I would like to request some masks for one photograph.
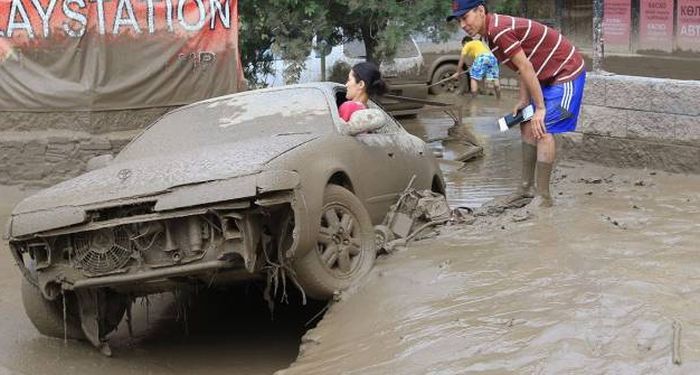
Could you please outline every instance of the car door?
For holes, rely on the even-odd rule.
[[[431,178],[429,168],[429,164],[426,159],[425,142],[410,134],[392,117],[387,115],[385,126],[369,134],[361,134],[355,137],[367,148],[367,152],[372,153],[374,157],[382,159],[382,165],[377,167],[381,182],[372,198],[368,199],[367,205],[372,206],[383,213],[398,199],[399,194],[405,190],[413,176],[416,175],[413,187],[429,187]],[[376,104],[370,102],[370,108],[379,108]]]
[[[402,192],[415,174],[416,178],[412,187],[422,187],[429,186],[427,181],[431,179],[425,144],[421,139],[407,132],[394,117],[389,118],[390,124],[380,130],[389,133],[391,137],[392,147],[394,151],[394,166],[401,176],[395,188],[398,192]]]
[[[359,183],[364,194],[364,204],[375,222],[380,221],[389,208],[397,199],[396,188],[405,178],[405,174],[398,161],[398,151],[396,145],[396,135],[391,133],[374,132],[370,133],[359,134],[354,137],[359,149],[358,167],[361,171]]]

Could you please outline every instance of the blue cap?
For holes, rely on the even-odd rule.
[[[465,14],[474,8],[485,3],[485,0],[452,0],[452,15],[447,17],[448,22],[462,17]]]

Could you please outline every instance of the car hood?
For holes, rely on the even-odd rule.
[[[289,134],[269,137],[258,140],[248,140],[186,151],[180,153],[140,159],[121,161],[117,158],[114,163],[107,167],[87,173],[49,188],[27,198],[18,204],[13,211],[13,215],[37,211],[49,210],[64,207],[86,206],[124,199],[155,195],[165,192],[175,187],[242,176],[260,172],[267,163],[278,156],[318,137],[318,134]]]

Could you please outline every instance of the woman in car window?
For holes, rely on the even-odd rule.
[[[387,84],[382,80],[381,73],[375,64],[368,62],[363,62],[355,65],[350,71],[348,75],[348,80],[346,84],[346,95],[347,101],[340,105],[339,110],[340,116],[344,121],[348,122],[355,111],[368,108],[367,104],[370,97],[383,95],[387,90]]]

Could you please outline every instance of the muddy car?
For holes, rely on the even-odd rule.
[[[87,339],[96,346],[107,350],[106,335],[116,328],[135,297],[182,288],[228,284],[248,280],[292,280],[286,285],[296,285],[310,298],[325,299],[353,284],[373,266],[376,250],[374,229],[415,174],[414,187],[444,193],[444,182],[436,161],[424,142],[406,132],[400,124],[370,103],[382,120],[369,132],[347,136],[346,123],[339,119],[338,106],[345,98],[344,86],[326,83],[267,89],[206,100],[174,110],[151,125],[113,158],[104,155],[90,161],[87,173],[37,193],[19,203],[13,211],[7,232],[12,252],[24,276],[22,294],[27,315],[40,332],[49,336]]]

